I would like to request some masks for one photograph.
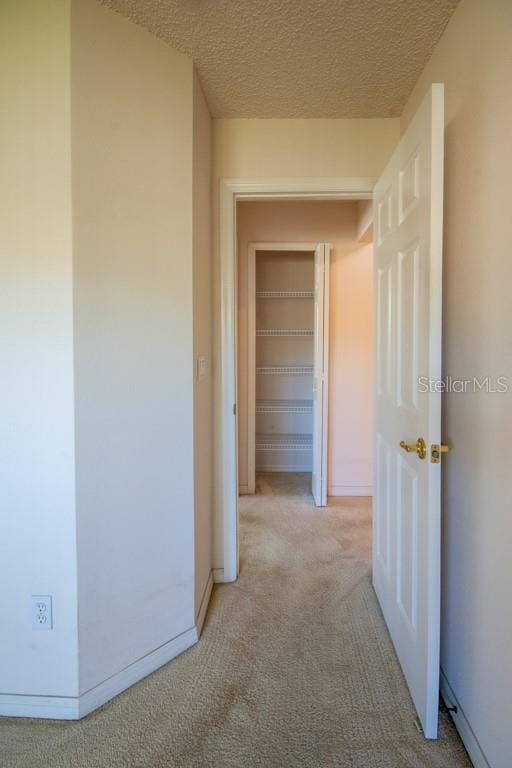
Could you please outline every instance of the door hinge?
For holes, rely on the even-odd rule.
[[[233,406],[233,415],[236,415],[236,403],[234,403]]]

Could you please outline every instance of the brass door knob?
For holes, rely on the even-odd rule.
[[[419,437],[415,444],[409,444],[404,441],[400,441],[400,447],[408,453],[416,453],[421,460],[425,459],[427,454],[427,449],[425,441],[422,437]]]

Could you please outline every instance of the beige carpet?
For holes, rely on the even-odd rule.
[[[241,575],[238,583],[215,588],[203,635],[199,644],[80,723],[0,719],[0,768],[103,768],[114,766],[201,768],[392,768],[411,767],[456,768],[471,765],[446,712],[441,713],[439,742],[428,742],[414,729],[415,714],[370,584],[370,552],[371,528],[369,503],[364,500],[347,500],[325,509],[315,509],[309,496],[306,475],[260,475],[257,495],[241,500]]]

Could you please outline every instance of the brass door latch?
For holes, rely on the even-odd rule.
[[[431,444],[431,463],[437,464],[441,462],[441,454],[449,452],[450,450],[449,446],[445,444]]]

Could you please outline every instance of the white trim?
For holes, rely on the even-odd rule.
[[[322,505],[327,506],[327,496],[328,436],[329,396],[330,330],[330,270],[331,248],[330,243],[324,243],[323,274],[323,289],[324,293],[323,302],[322,343],[322,356],[323,360],[322,371],[322,454],[321,458],[322,492]]]
[[[222,448],[221,453],[221,475],[218,502],[220,506],[219,512],[223,517],[224,581],[235,581],[238,575],[238,533],[237,514],[238,478],[237,445],[237,417],[235,412],[237,392],[236,360],[236,200],[234,191],[228,184],[221,181],[220,200],[220,214],[221,220],[220,235],[221,279],[220,293],[221,309],[221,366],[220,377],[221,407],[220,440]]]
[[[228,581],[230,581],[225,579],[224,570],[223,568],[216,568],[212,569],[212,575],[214,584],[221,583],[228,583]]]
[[[253,253],[257,251],[284,251],[314,253],[317,247],[323,243],[316,242],[285,242],[281,241],[269,242],[259,242],[255,241],[248,244]]]
[[[196,643],[198,639],[198,633],[195,626],[165,644],[78,697],[31,696],[0,694],[0,716],[32,717],[50,719],[77,720],[87,715],[171,660]]]
[[[450,712],[452,719],[471,760],[475,768],[490,768],[490,764],[487,759],[469,722],[460,704],[449,683],[445,674],[441,667],[440,674],[440,694],[447,707],[457,707],[457,712]]]
[[[337,497],[371,497],[373,494],[373,485],[357,485],[353,486],[343,485],[330,485],[328,488],[328,496]]]
[[[239,200],[272,199],[299,199],[303,200],[314,199],[346,199],[351,200],[372,199],[374,187],[377,179],[368,177],[340,178],[323,177],[317,178],[308,177],[302,178],[222,179],[220,185],[226,185]]]
[[[258,179],[220,179],[220,284],[221,324],[220,377],[221,411],[219,426],[218,445],[221,457],[215,513],[215,518],[223,520],[224,570],[223,582],[235,581],[238,574],[238,512],[237,421],[233,406],[236,400],[236,200],[289,199],[314,200],[328,199],[349,200],[372,199],[376,178],[262,178]]]
[[[176,657],[196,643],[198,639],[198,633],[196,627],[194,626],[113,676],[80,696],[79,702],[79,717],[85,716]]]
[[[58,719],[63,720],[75,720],[79,719],[79,697],[39,696],[0,694],[0,716],[27,718]]]
[[[256,452],[255,448],[256,432],[256,253],[257,249],[255,243],[249,243],[248,248],[247,279],[247,336],[246,340],[247,356],[247,401],[246,405],[247,411],[247,481],[248,493],[254,494],[256,485]]]
[[[201,600],[196,619],[196,626],[198,637],[200,637],[210,600],[213,587],[213,576],[211,571],[210,571]]]
[[[358,205],[358,213],[356,232],[356,238],[358,242],[371,242],[373,238],[373,206],[370,200],[363,207]]]

